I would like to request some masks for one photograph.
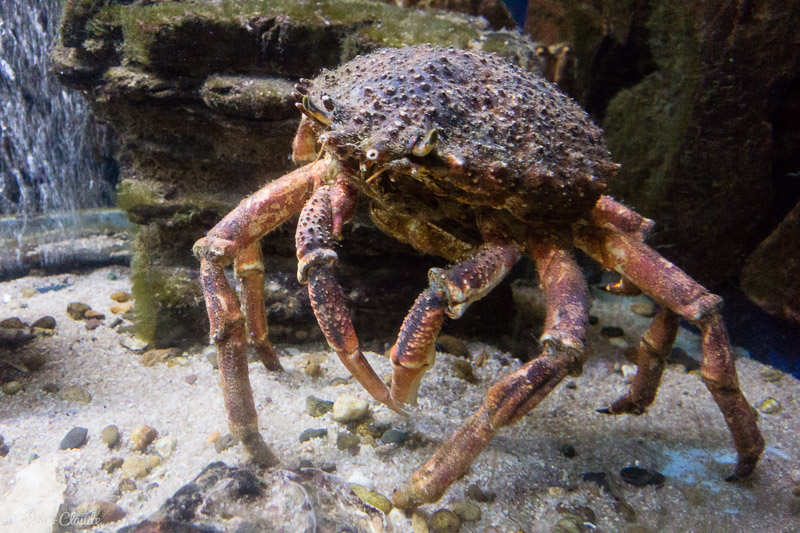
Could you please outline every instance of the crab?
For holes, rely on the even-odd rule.
[[[376,51],[297,84],[295,95],[302,117],[293,145],[293,158],[310,162],[265,186],[243,201],[195,244],[213,341],[217,345],[222,387],[231,433],[240,440],[251,459],[267,467],[279,462],[260,435],[248,374],[246,350],[248,338],[268,370],[281,370],[281,363],[269,341],[263,295],[264,270],[259,239],[299,211],[296,235],[299,282],[307,284],[310,301],[326,340],[348,370],[375,400],[402,414],[415,402],[421,379],[434,363],[436,338],[446,316],[456,319],[500,282],[523,255],[534,261],[546,302],[546,318],[538,355],[492,385],[480,407],[392,497],[395,507],[408,509],[437,501],[502,428],[522,418],[567,376],[579,374],[585,359],[584,342],[588,317],[588,288],[571,250],[581,249],[607,269],[620,273],[620,281],[606,288],[616,294],[646,293],[661,306],[636,349],[637,374],[628,392],[600,413],[641,415],[654,400],[681,318],[702,330],[702,378],[725,418],[739,459],[730,481],[751,475],[765,446],[753,410],[739,388],[734,355],[720,313],[721,300],[643,242],[654,223],[603,193],[617,171],[598,128],[578,105],[547,81],[492,54],[426,45]],[[389,388],[362,354],[336,273],[337,249],[343,226],[353,216],[358,198],[366,202],[370,218],[380,230],[420,251],[447,259],[453,266],[429,269],[429,284],[413,304],[389,353],[393,371]],[[223,271],[231,262],[242,286],[240,304]]]

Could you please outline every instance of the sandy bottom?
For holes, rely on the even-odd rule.
[[[678,365],[668,366],[656,402],[645,415],[612,417],[594,412],[622,395],[628,386],[619,368],[626,362],[619,344],[600,335],[601,326],[624,327],[625,341],[633,346],[650,320],[629,313],[632,300],[597,293],[592,311],[600,323],[591,327],[587,341],[590,357],[582,376],[568,379],[517,425],[500,432],[462,480],[455,483],[440,502],[423,508],[427,514],[465,498],[468,485],[475,484],[497,496],[493,503],[480,503],[481,521],[464,523],[460,531],[484,532],[491,525],[499,531],[550,532],[567,510],[590,508],[595,518],[584,526],[586,531],[751,531],[800,532],[800,507],[792,489],[800,480],[800,382],[788,375],[774,383],[763,378],[764,365],[742,356],[737,363],[742,389],[757,408],[770,396],[782,406],[779,413],[758,415],[768,447],[753,477],[738,484],[724,482],[736,459],[724,420],[699,378]],[[100,500],[114,501],[128,514],[120,521],[95,528],[109,532],[147,518],[209,463],[220,460],[232,466],[245,460],[240,445],[218,453],[208,439],[213,432],[227,433],[226,418],[216,372],[206,357],[203,339],[173,365],[142,366],[139,355],[120,345],[123,334],[112,328],[111,293],[130,290],[129,270],[112,266],[87,273],[24,278],[0,284],[0,319],[16,316],[29,323],[47,314],[57,319],[56,336],[39,338],[15,353],[0,353],[4,361],[16,362],[38,354],[47,360],[39,370],[26,374],[5,370],[25,388],[13,396],[0,394],[0,432],[10,452],[0,460],[0,531],[48,531],[56,511],[42,503],[24,517],[9,512],[10,498],[18,498],[32,454],[45,480],[29,499],[52,494],[75,505]],[[456,376],[452,355],[442,353],[420,389],[420,406],[406,419],[369,400],[374,420],[429,439],[431,443],[413,450],[393,445],[361,445],[358,455],[336,449],[336,436],[347,430],[330,415],[314,419],[305,412],[307,395],[331,401],[344,394],[370,398],[354,381],[339,384],[348,375],[334,355],[322,346],[280,346],[285,373],[275,375],[256,363],[249,365],[262,433],[286,468],[296,468],[303,459],[318,465],[335,464],[337,477],[366,483],[388,497],[480,403],[490,383],[519,364],[493,346],[468,341],[473,360],[483,352],[489,358],[474,370],[479,382],[473,385]],[[145,477],[135,480],[137,489],[116,494],[124,473],[119,469],[109,475],[100,465],[111,457],[129,458],[131,429],[144,424],[176,439],[177,449]],[[621,480],[620,469],[634,464],[666,475],[662,486],[635,487]],[[103,325],[92,331],[66,315],[67,303],[80,301],[107,315]],[[83,387],[92,395],[89,403],[69,401],[42,389],[46,383]],[[60,440],[75,426],[88,427],[88,441],[81,449],[59,450]],[[121,445],[111,450],[99,439],[102,428],[115,423],[122,433]],[[683,329],[677,345],[699,359],[699,337]],[[320,355],[323,373],[315,380],[303,372],[307,355]],[[611,492],[581,478],[586,472],[606,472]],[[307,428],[327,428],[327,436],[300,443],[298,435]],[[393,512],[388,527],[395,531],[412,531],[411,523]],[[390,372],[387,358],[367,353],[380,375]],[[26,297],[35,288],[66,283],[64,288]],[[570,444],[577,454],[569,459],[561,449]],[[192,385],[185,379],[197,375]]]

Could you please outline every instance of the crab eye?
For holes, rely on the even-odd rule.
[[[333,122],[330,114],[316,107],[305,94],[302,99],[302,104],[298,107],[304,114],[322,124],[328,126]]]
[[[373,148],[366,151],[366,158],[371,161],[373,161],[377,160],[380,154],[380,152],[376,149]]]
[[[438,140],[438,129],[433,128],[422,138],[416,141],[411,148],[412,154],[419,157],[423,157],[429,154],[433,149]]]

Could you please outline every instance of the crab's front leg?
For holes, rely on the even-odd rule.
[[[546,297],[546,318],[545,331],[541,338],[542,354],[491,386],[480,408],[439,448],[428,462],[413,473],[407,485],[393,493],[393,502],[396,507],[409,510],[423,504],[437,501],[451,484],[465,474],[473,460],[482,452],[500,428],[518,420],[539,403],[571,371],[578,371],[583,362],[583,341],[588,314],[588,289],[577,264],[561,246],[550,242],[530,242],[528,248],[531,256],[535,261]]]
[[[392,398],[387,387],[375,372],[361,351],[342,289],[336,278],[334,269],[339,256],[335,253],[332,231],[341,214],[335,211],[331,199],[331,187],[326,185],[318,188],[302,210],[298,223],[296,235],[296,248],[298,260],[298,281],[308,284],[309,298],[317,320],[329,345],[333,348],[344,365],[366,390],[378,401],[400,413],[405,412]],[[341,188],[334,196],[348,193]]]
[[[264,442],[258,431],[257,418],[248,375],[245,319],[224,273],[226,266],[237,260],[237,274],[247,281],[248,274],[259,269],[255,248],[260,238],[301,209],[314,187],[330,166],[326,159],[300,168],[285,176],[273,181],[243,201],[194,245],[194,253],[200,260],[201,281],[210,322],[211,339],[217,345],[221,383],[231,434],[241,441],[251,458],[259,464],[274,465],[278,460]],[[251,314],[247,322],[266,331],[266,321],[263,301],[257,306],[257,295],[250,282],[244,281],[246,310]],[[275,366],[278,360],[267,355],[266,365]]]

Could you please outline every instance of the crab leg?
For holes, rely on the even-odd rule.
[[[387,387],[373,369],[361,351],[353,326],[342,289],[335,276],[334,266],[339,257],[333,249],[332,229],[335,217],[331,201],[331,187],[322,185],[314,193],[301,212],[296,233],[296,246],[298,261],[298,280],[302,283],[307,283],[311,304],[318,322],[329,344],[335,351],[344,365],[373,398],[400,413],[406,413],[392,398]]]
[[[519,258],[519,248],[511,242],[485,244],[469,259],[461,262],[446,270],[434,268],[429,271],[429,287],[417,299],[403,323],[397,340],[390,353],[393,368],[391,396],[399,402],[416,403],[416,395],[423,375],[435,363],[435,342],[442,324],[445,313],[452,318],[460,318],[470,303],[484,296],[504,278]]]
[[[755,412],[741,392],[735,366],[735,358],[719,310],[721,298],[710,293],[678,268],[633,236],[595,227],[581,226],[576,228],[575,244],[606,267],[615,270],[665,307],[680,315],[701,329],[703,354],[701,366],[702,379],[722,412],[733,438],[735,448],[738,454],[738,462],[734,475],[728,479],[733,480],[745,477],[753,471],[764,448],[764,441],[757,425]]]
[[[612,404],[610,408],[597,411],[607,414],[621,414],[626,413],[638,415],[643,414],[648,406],[654,402],[664,368],[676,336],[681,316],[666,308],[660,311],[642,337],[635,356],[635,363],[638,369],[632,385],[630,391]]]
[[[268,329],[266,311],[264,304],[264,273],[263,254],[259,243],[255,242],[243,250],[234,260],[234,270],[237,277],[242,281],[242,305],[246,323],[246,328],[250,335],[250,341],[254,347],[259,358],[268,370],[277,371],[282,368],[274,349],[268,338]]]
[[[221,383],[231,434],[242,442],[250,457],[259,464],[276,465],[277,459],[264,442],[258,431],[257,417],[248,375],[244,316],[224,273],[225,267],[239,258],[239,268],[242,275],[254,268],[252,260],[254,253],[252,249],[260,238],[299,210],[311,193],[315,182],[325,173],[329,165],[326,159],[300,168],[270,183],[243,201],[217,224],[206,236],[195,243],[193,251],[200,260],[201,281],[210,322],[211,339],[217,345]],[[254,306],[255,295],[247,289],[245,285],[245,302],[247,307]],[[258,311],[250,317],[260,316]]]
[[[537,358],[525,364],[490,387],[486,398],[478,410],[439,448],[428,462],[413,473],[407,485],[393,493],[393,503],[397,508],[412,509],[423,504],[437,501],[451,484],[465,474],[472,462],[488,444],[499,429],[518,420],[539,403],[569,372],[578,371],[583,361],[583,341],[588,314],[588,290],[579,267],[564,249],[553,243],[529,243],[528,249],[535,260],[546,297],[547,318],[544,333],[541,338],[542,352]]]

